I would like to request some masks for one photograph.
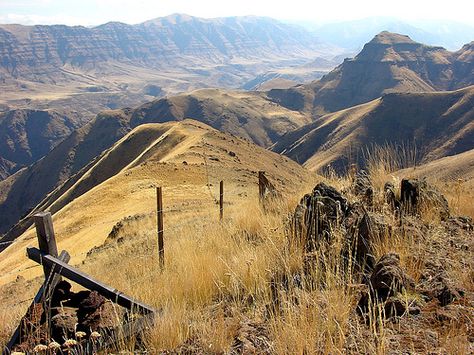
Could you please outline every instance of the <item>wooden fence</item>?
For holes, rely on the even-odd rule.
[[[41,212],[32,217],[35,225],[39,248],[27,248],[27,257],[43,266],[44,281],[29,307],[2,353],[5,355],[10,354],[23,339],[28,336],[27,331],[31,329],[31,319],[39,308],[47,318],[54,290],[63,277],[76,283],[91,291],[95,291],[107,299],[131,311],[142,315],[139,319],[128,325],[107,334],[106,340],[101,343],[99,348],[96,344],[92,344],[90,340],[82,346],[82,352],[90,353],[109,348],[116,343],[118,338],[123,339],[143,331],[152,324],[155,316],[160,313],[152,307],[130,297],[114,288],[103,283],[82,272],[76,268],[69,265],[70,256],[67,251],[58,252],[51,213],[47,212]],[[163,187],[156,187],[156,203],[158,251],[160,269],[163,270],[165,263],[164,222]],[[265,207],[265,199],[268,194],[276,191],[274,187],[267,179],[264,171],[258,172],[259,196],[260,203]],[[224,217],[224,181],[220,181],[219,188],[219,219],[222,223]],[[49,319],[46,319],[46,324],[50,328]]]

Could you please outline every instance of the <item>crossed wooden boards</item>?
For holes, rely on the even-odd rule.
[[[119,338],[125,339],[144,330],[151,325],[156,312],[153,308],[130,297],[115,289],[96,280],[77,269],[69,265],[70,256],[67,251],[62,251],[59,257],[56,243],[51,214],[48,212],[42,212],[33,216],[39,244],[39,249],[31,247],[27,248],[27,254],[30,259],[42,265],[44,270],[45,280],[43,284],[40,288],[28,309],[27,313],[20,322],[14,333],[2,353],[4,355],[9,355],[14,347],[21,339],[22,324],[31,313],[37,304],[42,304],[46,308],[54,290],[62,276],[92,291],[96,291],[105,298],[125,308],[144,315],[145,316],[129,325],[124,326],[123,329],[118,329],[100,344],[101,349],[105,349],[114,345]],[[85,353],[91,353],[93,348],[90,343],[83,347]],[[95,347],[95,351],[100,350]]]

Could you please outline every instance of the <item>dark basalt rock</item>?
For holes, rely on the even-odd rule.
[[[370,288],[377,299],[384,300],[391,296],[395,296],[407,286],[407,278],[400,265],[400,259],[398,255],[394,253],[390,253],[381,257],[375,266],[370,279]]]
[[[447,220],[450,215],[449,205],[445,197],[436,189],[428,184],[425,180],[413,179],[403,179],[401,182],[401,203],[407,213],[414,214],[418,214],[423,209],[432,208],[436,210],[442,220]]]
[[[321,240],[330,241],[333,228],[338,224],[348,208],[346,199],[334,188],[323,183],[319,183],[314,189],[312,193],[305,195],[295,210],[295,223],[296,233],[303,243],[306,252],[311,252],[317,250]]]
[[[323,183],[319,183],[314,189],[312,193],[305,195],[295,210],[294,217],[294,234],[304,246],[306,252],[311,253],[320,249],[322,241],[327,246],[333,242],[335,231],[345,236],[342,259],[346,261],[352,260],[360,270],[371,270],[375,263],[372,247],[373,243],[391,233],[391,228],[382,215],[367,211],[362,203],[349,204],[345,197],[334,188]]]
[[[364,203],[368,206],[373,206],[373,201],[374,191],[369,175],[365,170],[360,170],[356,175],[354,179],[353,186],[353,190],[355,195],[361,198]]]
[[[394,253],[390,253],[382,256],[375,266],[369,280],[369,289],[360,299],[358,305],[358,312],[364,315],[371,309],[371,305],[379,303],[383,304],[384,311],[383,316],[389,318],[396,316],[400,316],[407,312],[411,314],[418,314],[421,310],[416,306],[411,306],[404,300],[400,298],[403,291],[414,287],[414,282],[407,277],[400,265],[400,259],[398,255]]]
[[[68,339],[74,339],[76,330],[76,326],[78,323],[78,319],[75,308],[59,307],[52,310],[58,313],[51,318],[51,338],[60,343]]]
[[[395,191],[395,187],[392,183],[388,182],[387,181],[384,185],[384,195],[385,203],[386,203],[390,206],[393,211],[398,211],[400,208],[400,201],[397,199]]]
[[[315,188],[313,190],[313,196],[319,196],[329,198],[337,202],[339,202],[341,211],[344,213],[348,212],[347,211],[349,206],[346,198],[344,198],[340,192],[339,192],[333,187],[321,182],[321,183],[317,184]]]

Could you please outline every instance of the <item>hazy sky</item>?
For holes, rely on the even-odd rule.
[[[330,22],[342,20],[357,19],[373,16],[390,16],[406,19],[440,19],[453,20],[470,24],[474,26],[474,0],[453,0],[439,2],[435,0],[394,0],[390,1],[376,0],[354,0],[350,1],[330,0],[319,1],[303,0],[275,0],[271,1],[245,0],[79,0],[0,0],[0,23],[44,24],[95,25],[111,21],[120,21],[132,24],[178,12],[201,17],[212,17],[242,15],[252,15],[267,16],[285,20],[312,20],[316,22]]]

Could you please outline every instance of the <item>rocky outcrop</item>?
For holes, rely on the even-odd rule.
[[[401,195],[400,202],[407,213],[419,213],[431,211],[436,215],[437,215],[443,220],[449,219],[450,213],[449,206],[445,197],[437,190],[428,184],[425,180],[413,179],[403,179],[401,182]]]
[[[373,247],[374,243],[382,240],[391,234],[391,226],[382,215],[367,210],[363,203],[356,203],[350,204],[344,196],[334,188],[323,183],[319,183],[314,189],[312,193],[304,196],[294,213],[294,235],[304,247],[305,252],[310,254],[333,244],[339,236],[343,235],[343,245],[341,259],[346,263],[351,260],[356,268],[362,271],[369,269],[374,265],[374,252]],[[364,190],[363,201],[367,198],[366,190]]]
[[[365,205],[370,206],[373,204],[374,190],[368,174],[365,170],[360,170],[356,175],[354,179],[352,189],[355,195],[359,197]]]

